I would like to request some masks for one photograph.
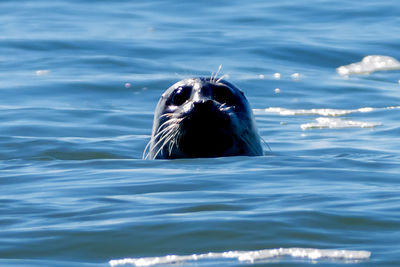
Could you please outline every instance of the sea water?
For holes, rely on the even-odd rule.
[[[0,7],[0,266],[127,266],[180,264],[184,266],[301,265],[317,264],[321,266],[351,264],[374,266],[398,266],[400,262],[400,73],[397,64],[400,59],[400,7],[395,0],[367,1],[288,1],[177,1],[173,0],[139,1],[65,1],[10,1],[2,0]],[[154,110],[162,91],[181,79],[196,76],[209,76],[221,66],[220,74],[243,90],[252,106],[260,134],[267,144],[264,156],[166,160],[142,160],[143,151],[150,137]]]

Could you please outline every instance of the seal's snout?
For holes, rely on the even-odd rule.
[[[207,98],[203,98],[192,103],[192,108],[186,115],[181,124],[182,132],[179,139],[178,146],[183,153],[189,157],[200,157],[221,156],[232,144],[232,132],[230,119],[228,115],[220,111],[216,102]]]
[[[184,127],[196,129],[196,131],[209,132],[219,131],[223,129],[230,128],[230,124],[229,116],[223,112],[219,108],[219,104],[208,98],[204,98],[193,102],[192,107],[188,112],[184,121]]]
[[[217,108],[213,100],[209,99],[202,99],[193,103],[192,112],[194,114],[201,114],[205,115],[207,114],[214,113],[217,109]]]
[[[200,100],[193,103],[195,109],[202,110],[208,110],[213,108],[215,104],[214,104],[213,100],[209,99],[200,99]]]

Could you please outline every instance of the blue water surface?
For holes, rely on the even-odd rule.
[[[118,0],[114,1],[67,0],[10,1],[2,0],[0,7],[0,266],[107,266],[110,259],[162,256],[170,254],[187,255],[198,253],[297,247],[327,249],[366,250],[372,253],[370,259],[359,263],[364,266],[400,266],[400,260],[400,108],[400,70],[386,71],[343,77],[336,73],[337,67],[359,61],[366,55],[385,55],[400,59],[400,6],[396,0],[333,1],[321,0],[240,1],[236,0],[190,1],[165,0],[145,1]],[[265,147],[265,156],[167,160],[142,160],[142,153],[150,137],[154,110],[161,93],[172,84],[184,78],[210,75],[222,64],[222,73],[245,92],[253,109],[260,134],[270,147]],[[296,115],[264,111],[273,107],[294,110],[330,109],[353,110],[370,107],[370,112],[351,112],[335,117],[304,112]],[[317,261],[281,258],[259,264],[283,266],[318,264],[322,266],[348,264],[340,261]],[[321,117],[327,119],[339,119],[345,124],[330,128],[301,128]],[[348,121],[375,123],[372,127],[344,127]],[[186,265],[221,266],[217,259]],[[235,266],[247,264],[229,260],[224,266]]]

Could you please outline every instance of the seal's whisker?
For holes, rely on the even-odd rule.
[[[171,126],[172,125],[177,124],[178,124],[184,119],[182,118],[172,118],[174,119],[170,119],[161,124],[158,128],[157,136],[160,131],[161,133],[160,129],[164,129],[163,130]],[[170,125],[168,125],[169,123]],[[169,126],[166,126],[167,125]]]
[[[151,142],[152,144],[153,138],[151,138],[149,142],[147,144],[144,150],[142,157],[142,159],[146,159],[145,160],[147,159],[149,155],[149,150],[147,153],[148,148],[149,149]]]
[[[232,109],[232,107],[230,107],[226,106],[226,103],[223,103],[223,104],[219,106],[219,110],[225,112],[230,112]]]
[[[156,143],[155,142],[154,147],[156,147],[162,142],[163,142],[164,139],[171,135],[171,134],[174,130],[174,128],[178,126],[174,125],[171,125],[172,127],[168,129],[169,130],[163,132]],[[156,138],[155,139],[156,141]]]
[[[179,127],[177,127],[174,133],[171,134],[174,136],[171,142],[170,141],[168,152],[169,152],[169,156],[171,156],[173,147],[177,145],[177,140],[176,136],[178,135],[179,131]]]
[[[247,145],[250,150],[251,150],[252,154],[256,155],[257,154],[255,149],[252,145],[251,142],[249,142],[248,138],[246,138],[242,137],[242,139]]]
[[[168,146],[168,154],[171,155],[172,150],[176,142],[176,136],[179,130],[179,126],[177,127],[175,127],[173,132],[170,134],[174,137],[173,138],[170,142]]]
[[[157,129],[161,129],[152,138],[147,146],[146,145],[145,152],[146,152],[150,144],[150,148],[148,154],[145,158],[146,159],[152,154],[158,145],[167,140],[169,136],[174,136],[178,130],[179,128],[179,123],[184,119],[182,118],[175,118],[167,121],[160,125],[161,126]],[[156,157],[158,153],[155,153],[152,157],[152,159]],[[166,143],[162,143],[164,144],[160,147],[164,147]],[[158,140],[155,144],[153,143],[157,140]]]
[[[176,123],[172,122],[171,121],[171,125],[169,125],[157,133],[154,137],[154,139],[156,139],[161,135],[167,131],[175,127],[176,127]]]
[[[174,136],[175,135],[168,134],[166,135],[164,135],[162,139],[158,140],[160,141],[155,145],[157,146],[160,142],[161,141],[163,141],[163,143],[158,150],[154,155],[153,158],[156,158],[157,156],[162,150],[168,141],[169,142]],[[172,129],[171,131],[173,131]]]
[[[151,137],[150,141],[147,144],[145,148],[143,153],[142,158],[146,160],[149,156],[151,152],[154,148],[155,147],[151,145],[161,134],[168,130],[171,126],[175,126],[174,125],[170,125],[161,131],[157,133],[157,135]]]
[[[213,72],[211,73],[210,80],[209,78],[210,83],[216,83],[216,81],[218,77],[218,75],[222,68],[222,64],[220,65],[219,66],[216,72],[215,73]]]
[[[214,82],[217,83],[217,84],[227,76],[225,73],[224,75],[222,75],[219,79]]]
[[[267,142],[260,136],[260,140],[261,140],[263,144],[267,146],[270,152],[272,152],[272,150]]]
[[[169,124],[176,119],[179,119],[177,118],[171,118],[172,116],[169,118],[159,126],[159,129],[163,127],[165,126],[163,125]]]
[[[168,148],[168,152],[169,156],[171,155],[173,147],[174,147],[175,143],[175,137],[169,144]]]
[[[170,137],[173,137],[178,131],[180,127],[180,126],[179,122],[183,120],[181,119],[176,119],[170,123],[172,124],[168,126],[157,134],[155,138],[159,140],[152,146],[152,151],[153,153],[155,148],[163,142],[165,142],[160,146],[163,147],[164,147],[166,143],[165,140],[170,140],[169,136]],[[158,153],[157,153],[152,157],[156,157]]]
[[[162,136],[167,132],[171,130],[174,126],[175,125],[169,125],[169,126],[158,132],[153,138],[153,140],[160,140],[158,139],[163,137]]]
[[[157,146],[158,144],[162,142],[165,137],[169,135],[167,133],[165,136],[165,131],[157,141],[158,136],[157,138],[152,138],[152,146],[151,144],[149,154],[151,154]],[[170,131],[173,129],[168,130]]]
[[[246,131],[239,136],[238,136],[241,141],[243,141],[250,150],[253,156],[254,155],[258,155],[259,153],[257,149],[257,147],[255,147],[254,142],[251,142],[250,137],[247,129]]]
[[[213,81],[215,83],[216,83],[219,81],[216,82],[216,80],[218,76],[218,75],[222,68],[222,64],[220,64],[216,73],[215,74]]]
[[[162,115],[161,114],[160,118],[165,118],[163,117],[169,118],[173,117],[173,114],[169,113],[167,113]]]

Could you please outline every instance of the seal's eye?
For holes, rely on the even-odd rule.
[[[173,92],[170,98],[171,104],[176,105],[174,106],[179,106],[186,102],[190,97],[192,88],[188,86],[183,86],[185,87],[180,87]]]
[[[213,99],[221,104],[227,103],[226,104],[230,105],[234,103],[234,97],[232,92],[228,87],[220,86],[222,87],[217,87],[213,89]]]

